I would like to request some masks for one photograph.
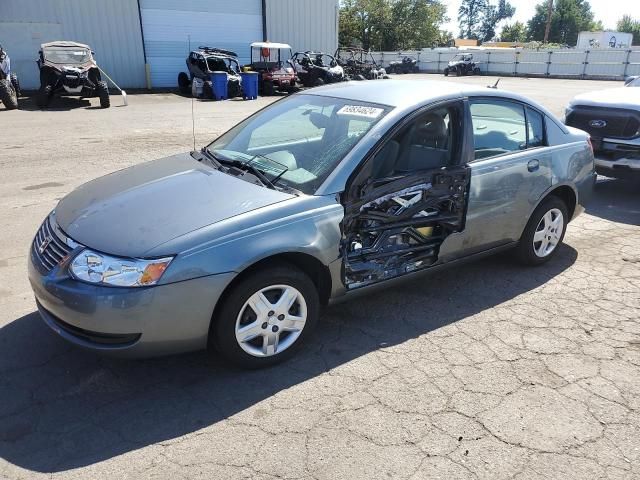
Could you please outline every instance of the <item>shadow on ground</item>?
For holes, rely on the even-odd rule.
[[[64,96],[54,95],[47,107],[43,109],[36,104],[36,94],[28,96],[20,96],[18,106],[19,110],[32,111],[38,111],[42,110],[51,111],[67,111],[80,108],[92,109],[90,100],[76,96]]]
[[[385,346],[401,343],[491,308],[542,285],[571,266],[577,258],[577,252],[565,244],[551,262],[541,267],[525,268],[515,265],[506,254],[413,281],[378,294],[364,297],[325,309],[316,335],[297,356],[285,364],[261,371],[238,371],[205,352],[141,361],[128,361],[103,358],[70,347],[46,328],[35,312],[18,319],[0,329],[0,457],[23,468],[40,472],[58,472],[96,463],[127,452],[193,432],[221,421],[273,395]]]
[[[587,213],[610,221],[632,225],[640,225],[640,185],[638,182],[626,181],[600,177],[595,186],[594,194],[586,209]]]

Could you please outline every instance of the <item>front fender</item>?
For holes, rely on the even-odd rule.
[[[269,257],[284,253],[304,253],[312,256],[327,266],[340,257],[339,247],[342,235],[340,226],[344,215],[344,209],[335,196],[311,197],[284,202],[220,222],[175,240],[176,245],[189,242],[192,246],[183,250],[172,263],[163,276],[162,283],[170,283],[208,275],[230,272],[240,273],[252,265]],[[155,256],[152,250],[148,256]]]

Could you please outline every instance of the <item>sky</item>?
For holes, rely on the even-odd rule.
[[[640,0],[589,0],[590,5],[596,20],[602,20],[605,28],[611,30],[615,29],[616,23],[624,14],[628,14],[640,20]],[[501,23],[501,27],[504,23],[511,23],[518,21],[525,23],[535,14],[535,5],[542,2],[544,0],[508,0],[516,9],[514,17]],[[441,0],[447,7],[447,16],[450,17],[450,22],[444,25],[444,29],[453,32],[455,37],[457,37],[459,30],[457,19],[457,12],[460,4],[460,0]],[[494,4],[498,4],[497,0],[490,0]]]

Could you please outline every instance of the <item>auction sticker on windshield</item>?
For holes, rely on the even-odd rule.
[[[377,118],[385,111],[381,108],[364,106],[352,105],[345,105],[336,113],[339,115],[344,115],[357,116],[369,118]]]

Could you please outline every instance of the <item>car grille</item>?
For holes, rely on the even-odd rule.
[[[53,216],[47,217],[39,229],[35,237],[32,245],[32,249],[34,257],[39,263],[40,270],[44,273],[48,273],[66,257],[73,249],[73,242],[70,246],[66,239],[60,237],[52,226],[51,220]]]
[[[71,88],[76,88],[81,85],[81,80],[79,76],[77,75],[70,75],[66,74],[65,76],[64,74],[63,84],[68,87]]]
[[[640,114],[634,111],[622,109],[606,109],[598,107],[575,107],[567,117],[566,124],[585,131],[594,137],[599,138],[607,137],[608,138],[629,139],[634,138],[640,135]],[[606,124],[599,128],[592,126],[591,122],[596,120],[604,121]]]

